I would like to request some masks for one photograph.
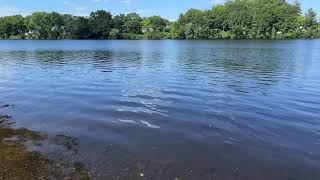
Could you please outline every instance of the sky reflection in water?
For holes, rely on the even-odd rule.
[[[29,157],[36,150],[38,159],[56,163],[64,156],[67,166],[57,170],[63,169],[66,176],[79,176],[73,169],[80,167],[80,174],[96,179],[112,178],[117,179],[180,179],[291,179],[312,179],[319,177],[320,159],[319,149],[320,141],[320,124],[319,120],[320,100],[319,74],[320,62],[320,41],[316,40],[301,41],[0,41],[0,102],[2,118],[12,115],[10,127],[1,127],[1,149],[1,155],[15,151],[20,152]],[[8,139],[18,136],[18,144],[13,151]],[[6,168],[14,168],[18,163],[12,159],[12,166]],[[41,141],[41,146],[34,145],[31,141]]]

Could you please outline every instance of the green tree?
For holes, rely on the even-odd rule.
[[[120,31],[118,29],[114,28],[112,29],[111,29],[109,37],[111,39],[119,39],[120,37]]]
[[[69,23],[66,23],[66,27],[68,28],[70,33],[69,37],[73,39],[87,39],[91,37],[92,37],[90,29],[89,19],[85,17],[72,17],[72,19],[68,20],[69,21],[65,20]]]
[[[304,24],[305,28],[313,28],[313,29],[317,28],[318,23],[317,20],[317,16],[316,12],[312,9],[309,9],[307,13],[305,15],[305,22]]]
[[[309,9],[307,13],[305,14],[304,25],[305,30],[304,28],[303,36],[306,38],[310,38],[319,37],[318,24],[317,20],[317,16],[316,12],[312,9]]]
[[[148,18],[147,18],[142,21],[142,30],[145,35],[146,38],[149,39],[161,39],[166,37],[166,33],[168,33],[169,29],[169,21],[164,19],[159,16],[153,16]]]
[[[49,22],[51,27],[51,31],[49,31],[49,38],[52,39],[61,39],[63,37],[64,29],[64,20],[63,16],[55,12],[53,12],[49,14]]]
[[[110,13],[103,10],[99,10],[95,12],[92,12],[90,15],[89,21],[91,30],[91,38],[100,39],[108,39],[110,32],[113,26],[113,21],[112,16]]]
[[[252,3],[250,0],[236,0],[234,1],[230,1],[225,4],[226,11],[228,12],[226,17],[228,17],[226,21],[229,28],[229,32],[230,30],[233,35],[232,38],[241,39],[249,38],[248,37],[250,29],[251,31],[252,26],[252,22],[253,16],[252,17],[253,12]]]
[[[125,14],[121,14],[116,16],[113,18],[113,26],[114,28],[119,30],[121,34],[122,33],[124,32],[124,25],[126,22],[126,16]]]
[[[169,36],[172,39],[185,39],[184,29],[184,25],[182,25],[179,21],[175,21],[177,22],[171,23],[171,26]]]
[[[37,39],[47,39],[49,38],[49,34],[48,32],[51,27],[49,24],[49,14],[45,12],[36,12],[26,18],[26,25],[29,31],[27,36],[30,38]]]
[[[130,13],[125,16],[125,23],[123,25],[123,30],[125,33],[129,33],[140,34],[142,33],[142,18],[136,13]]]
[[[171,22],[159,16],[155,16],[143,18],[138,13],[121,14],[114,17],[107,11],[101,10],[91,13],[89,17],[76,16],[65,14],[41,12],[36,12],[31,15],[24,17],[20,15],[3,17],[0,18],[0,39],[21,39],[25,38],[40,39],[145,39],[164,39],[168,38],[177,39],[277,39],[300,38],[320,38],[320,25],[317,19],[317,15],[313,9],[310,9],[304,16],[301,12],[301,4],[297,2],[295,3],[289,3],[285,0],[229,0],[223,4],[215,6],[209,10],[190,9],[185,13],[180,15],[177,21]]]
[[[0,38],[5,39],[9,39],[24,38],[25,32],[26,34],[27,29],[24,23],[24,18],[20,15],[17,15],[13,16],[9,16],[1,18],[0,19]]]
[[[204,12],[200,10],[194,9],[189,9],[185,14],[181,14],[178,20],[179,24],[179,26],[176,26],[174,27],[177,32],[179,32],[179,37],[180,35],[182,39],[196,39],[195,30],[195,28],[203,25],[204,23]]]

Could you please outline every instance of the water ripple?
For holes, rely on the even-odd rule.
[[[183,158],[197,170],[196,162],[202,159],[204,163],[197,167],[217,166],[212,162],[227,162],[231,158],[235,163],[256,157],[257,165],[261,162],[275,164],[283,162],[292,162],[292,166],[303,166],[311,168],[320,168],[319,150],[320,128],[320,89],[319,82],[320,56],[319,41],[281,41],[277,42],[255,41],[251,42],[235,41],[130,41],[116,42],[100,41],[32,42],[32,46],[21,45],[22,41],[10,42],[0,42],[0,113],[7,113],[15,118],[17,127],[24,127],[38,131],[44,131],[48,134],[58,134],[66,131],[76,137],[82,137],[83,144],[92,145],[92,152],[103,153],[100,146],[106,142],[119,145],[123,156],[128,148],[133,157],[145,157],[146,152],[158,152],[157,156],[148,156],[148,158],[159,162],[160,157],[178,162]],[[99,157],[87,151],[88,159],[99,161]],[[302,45],[316,43],[309,50]],[[17,44],[9,49],[3,43]],[[6,104],[14,104],[15,108],[6,108]],[[230,169],[229,163],[219,163]],[[263,158],[266,153],[270,159]]]

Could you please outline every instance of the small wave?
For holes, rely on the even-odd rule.
[[[137,122],[133,120],[129,120],[119,119],[118,121],[122,123],[128,123],[133,124],[137,124]]]
[[[161,127],[158,126],[145,121],[141,120],[141,123],[147,126],[149,128],[158,129]]]

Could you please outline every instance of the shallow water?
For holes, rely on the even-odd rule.
[[[320,45],[320,40],[296,40],[294,41],[0,41],[0,133],[1,147],[7,148],[6,153],[10,151],[12,141],[16,142],[20,137],[19,145],[23,151],[36,152],[44,159],[59,165],[64,164],[62,171],[71,170],[65,173],[73,178],[79,178],[71,171],[80,165],[81,173],[94,179],[188,179],[257,180],[316,180],[320,178]],[[12,161],[11,165],[7,167],[11,172],[20,168],[17,161]],[[26,138],[26,130],[30,134],[41,134],[42,139]],[[7,154],[0,154],[0,168],[8,166],[1,161]],[[7,125],[2,127],[1,117],[7,117]],[[33,172],[32,177],[39,177],[44,175]],[[0,170],[0,177],[7,178],[5,173]]]

